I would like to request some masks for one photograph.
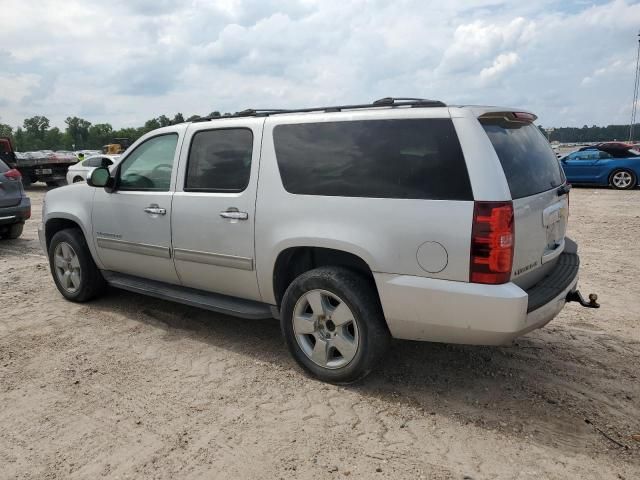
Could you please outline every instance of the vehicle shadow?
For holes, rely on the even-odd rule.
[[[472,424],[509,435],[524,436],[539,443],[582,452],[586,444],[600,442],[606,448],[619,449],[623,452],[639,452],[638,444],[629,440],[630,433],[640,431],[640,391],[637,367],[640,356],[640,343],[584,330],[575,330],[563,325],[553,325],[518,340],[515,345],[500,347],[469,346],[403,341],[395,341],[381,365],[362,382],[342,388],[392,404],[415,407],[426,415],[445,415],[463,424]],[[235,318],[122,291],[111,289],[108,295],[92,303],[92,308],[125,316],[128,320],[164,330],[166,341],[188,338],[250,357],[256,361],[268,362],[304,376],[290,357],[282,340],[278,320],[249,320]],[[629,448],[620,447],[600,433],[602,432]]]

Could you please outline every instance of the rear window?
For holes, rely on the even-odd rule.
[[[107,158],[101,157],[95,157],[86,160],[81,164],[85,167],[100,167],[104,164],[108,166],[112,165],[113,163],[112,161]]]
[[[279,125],[274,128],[274,141],[278,164],[284,188],[291,193],[298,194],[330,196],[423,199],[472,200],[473,196],[463,155],[454,127],[450,119],[404,119],[400,120],[377,120]]]
[[[504,121],[493,119],[481,119],[482,124],[501,162],[513,199],[521,198],[536,194],[560,186],[564,181],[559,162],[550,145],[535,125]]]

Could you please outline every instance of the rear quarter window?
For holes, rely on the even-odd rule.
[[[546,191],[559,186],[565,181],[560,164],[550,145],[536,126],[529,123],[508,122],[495,119],[481,119],[480,121],[494,148],[502,165],[510,190],[513,199],[522,198]]]
[[[294,194],[335,196],[416,199],[472,200],[473,196],[465,162],[455,130],[450,119],[400,119],[396,120],[376,120],[279,125],[274,128],[274,142],[278,164],[284,188]]]

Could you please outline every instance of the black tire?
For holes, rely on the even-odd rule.
[[[635,188],[637,184],[637,178],[634,172],[629,170],[623,169],[616,169],[610,174],[609,179],[609,184],[612,188],[620,190],[629,190]],[[622,174],[620,173],[625,173],[631,176],[631,181],[628,185],[624,186],[619,186],[614,183],[614,177],[618,174]]]
[[[106,283],[100,271],[97,267],[93,259],[81,229],[75,228],[62,230],[56,233],[51,240],[48,250],[49,261],[52,276],[57,287],[61,294],[67,299],[71,301],[80,303],[88,301],[103,293],[106,289]],[[80,285],[76,292],[70,292],[62,286],[56,273],[54,259],[56,248],[61,242],[65,242],[71,246],[78,258],[81,272],[80,279]]]
[[[281,329],[287,345],[294,359],[306,372],[323,381],[339,384],[349,384],[364,378],[376,365],[386,352],[391,338],[374,283],[365,276],[343,267],[321,267],[302,274],[293,281],[286,291],[281,306]],[[358,345],[355,355],[351,361],[343,367],[332,369],[319,366],[306,355],[296,339],[293,323],[294,308],[301,297],[312,290],[323,290],[339,297],[350,309],[358,329]]]
[[[73,183],[78,183],[84,181],[84,179],[83,178],[78,176],[73,179]]]
[[[24,223],[17,223],[9,226],[0,236],[1,238],[6,239],[18,239],[23,232]]]
[[[60,180],[56,181],[47,181],[46,183],[47,187],[54,188],[63,186],[67,184],[66,180]]]
[[[28,176],[23,176],[21,180],[24,189],[29,188],[32,184],[33,183],[32,179]]]

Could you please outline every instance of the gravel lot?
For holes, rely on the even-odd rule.
[[[64,301],[55,289],[46,259],[39,250],[36,230],[45,189],[36,185],[30,190],[34,215],[21,239],[0,244],[0,478],[303,478],[475,478],[589,478],[640,479],[640,230],[640,192],[577,188],[571,192],[570,236],[579,242],[582,260],[581,291],[598,293],[603,307],[595,311],[571,304],[547,328],[532,333],[505,347],[473,347],[396,341],[383,366],[361,384],[347,388],[328,385],[306,378],[287,355],[276,321],[251,321],[232,318],[116,290],[97,301],[82,306]]]

